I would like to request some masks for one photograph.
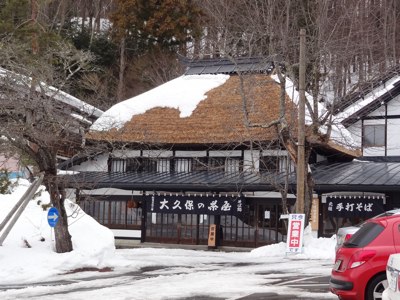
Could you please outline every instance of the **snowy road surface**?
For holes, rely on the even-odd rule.
[[[41,186],[41,191],[28,205],[18,220],[0,249],[0,300],[24,299],[57,300],[83,299],[88,300],[181,300],[185,299],[212,300],[230,299],[234,300],[283,299],[337,299],[328,289],[328,281],[335,254],[336,237],[326,238],[316,238],[309,225],[304,230],[304,245],[301,253],[286,256],[287,246],[283,242],[257,248],[247,252],[226,252],[155,248],[115,249],[115,241],[113,233],[107,228],[101,225],[72,202],[68,200],[64,204],[68,217],[68,229],[72,237],[73,251],[64,253],[55,253],[53,229],[48,224],[48,211],[41,205],[49,203],[50,195]],[[0,221],[4,220],[6,216],[26,191],[30,183],[26,180],[17,180],[10,194],[0,195]],[[113,270],[108,272],[72,272],[76,270],[97,269]]]
[[[143,300],[172,299],[195,299],[199,300],[224,299],[240,299],[244,300],[269,299],[337,299],[333,294],[329,293],[328,286],[329,275],[332,264],[331,260],[317,260],[299,259],[291,256],[283,257],[256,257],[248,253],[228,253],[207,251],[143,248],[141,249],[125,249],[117,250],[120,263],[111,272],[80,272],[69,274],[59,274],[45,281],[20,284],[16,283],[0,284],[0,299],[133,299]]]

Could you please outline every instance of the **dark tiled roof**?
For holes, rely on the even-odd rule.
[[[378,162],[356,161],[345,163],[340,163],[321,165],[313,167],[315,186],[316,190],[323,192],[332,191],[366,191],[375,192],[396,191],[400,191],[400,162]]]
[[[242,73],[271,73],[274,67],[273,60],[266,58],[257,57],[247,58],[243,57],[241,58],[236,58],[232,60],[225,58],[204,59],[198,60],[192,60],[182,59],[182,61],[187,67],[185,74],[186,75],[213,74],[225,74]]]
[[[399,95],[400,95],[400,82],[394,83],[394,87],[387,92],[383,94],[375,99],[370,103],[342,121],[342,122],[344,126],[348,126],[356,122],[361,118],[365,116],[379,108],[381,106],[387,103],[391,100]]]
[[[339,102],[339,103],[335,105],[335,113],[337,113],[344,110],[364,97],[378,87],[384,84],[388,81],[395,76],[400,74],[400,66],[396,66],[391,68],[385,73],[376,77],[369,81],[356,86],[353,91],[344,96]]]
[[[356,158],[359,160],[365,161],[380,162],[400,162],[400,156],[363,156]]]
[[[78,120],[83,127],[87,128],[102,115],[103,111],[57,88],[41,82],[36,88],[36,97],[40,97],[43,98],[43,102],[48,100],[52,104],[52,108],[59,114],[75,115],[76,120]],[[13,92],[27,95],[32,92],[31,83],[31,78],[0,67],[0,85],[3,90],[9,88],[14,90]],[[2,104],[6,105],[10,108],[14,107],[16,103],[13,98],[6,94],[0,93],[0,97],[2,98]],[[89,125],[87,121],[90,121]]]
[[[227,175],[222,172],[163,173],[117,173],[95,172],[83,172],[78,174],[66,176],[67,186],[86,189],[99,188],[116,188],[130,190],[182,191],[222,192],[226,191],[271,191],[276,189],[272,182],[283,183],[283,175],[267,174],[246,173]],[[400,162],[372,162],[355,161],[346,163],[324,164],[312,166],[313,177],[315,182],[315,190],[319,193],[325,193],[337,191],[356,191],[375,192],[400,191]],[[295,174],[290,174],[289,179],[290,192],[294,192],[296,187],[296,179]]]

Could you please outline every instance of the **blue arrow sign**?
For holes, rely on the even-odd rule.
[[[53,207],[52,206],[48,212],[47,218],[49,226],[51,227],[55,227],[59,219],[59,213],[57,209],[58,208]]]

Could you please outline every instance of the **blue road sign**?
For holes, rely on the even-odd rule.
[[[48,222],[48,223],[51,227],[55,227],[59,219],[59,213],[57,209],[58,208],[53,207],[52,206],[48,212],[47,218]]]

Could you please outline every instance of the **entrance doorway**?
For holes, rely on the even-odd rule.
[[[141,242],[149,242],[196,245],[207,245],[210,225],[214,223],[217,227],[218,246],[250,247],[257,247],[279,242],[286,240],[286,224],[280,218],[282,211],[279,201],[271,202],[264,199],[249,199],[245,213],[239,216],[224,214],[184,214],[153,212],[147,211],[143,200],[133,201],[127,198],[115,199],[110,197],[106,200],[81,199],[80,205],[83,210],[94,218],[101,224],[111,229],[117,229],[134,230],[141,233]]]
[[[286,240],[286,227],[283,220],[279,220],[280,212],[280,206],[276,204],[255,203],[250,205],[248,213],[240,217],[229,215],[206,215],[184,214],[158,213],[147,213],[145,242],[149,242],[183,244],[207,245],[208,241],[209,228],[211,224],[216,224],[219,237],[219,245],[224,246],[247,247],[257,247],[274,243]]]
[[[166,213],[147,213],[146,232],[145,241],[148,242],[169,243],[180,244],[207,245],[208,237],[208,232],[210,224],[214,224],[214,215],[175,214]]]

